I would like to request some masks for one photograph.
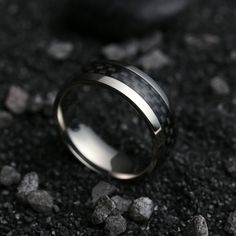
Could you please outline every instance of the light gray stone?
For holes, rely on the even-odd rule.
[[[18,190],[17,194],[18,198],[24,201],[26,201],[28,196],[30,192],[37,190],[39,185],[39,178],[37,173],[35,172],[31,172],[25,175],[17,189]]]
[[[143,69],[147,71],[156,69],[157,70],[162,68],[165,66],[169,65],[171,62],[170,58],[162,52],[159,50],[155,50],[151,52],[147,54],[146,54],[139,59],[138,61],[138,65],[140,65]]]
[[[225,80],[220,77],[216,77],[211,80],[211,86],[213,90],[216,94],[222,95],[226,95],[230,93],[230,89],[229,86]]]
[[[154,204],[152,200],[150,198],[146,197],[141,197],[135,200],[134,201],[130,207],[129,211],[130,215],[131,218],[136,221],[147,221],[151,216],[153,212],[154,208]]]
[[[67,42],[57,41],[58,40],[51,42],[48,48],[48,54],[53,58],[57,60],[63,60],[67,59],[73,50],[74,48],[73,44],[71,42]]]
[[[29,97],[28,93],[26,93],[26,91],[21,88],[17,86],[11,86],[8,92],[8,94],[6,98],[5,104],[8,110],[13,113],[15,114],[19,114],[23,113],[26,109],[27,108],[27,104]]]
[[[113,215],[108,217],[105,222],[105,233],[109,236],[116,236],[121,234],[125,232],[127,227],[127,223],[125,218],[119,214],[117,215]]]
[[[208,236],[208,229],[206,221],[204,217],[200,215],[194,217],[193,218],[190,222],[189,227],[188,225],[187,230],[185,234],[187,236]]]
[[[1,169],[0,176],[0,183],[5,186],[9,186],[13,184],[17,184],[20,180],[21,176],[20,173],[15,170],[16,169],[10,166],[5,166]]]
[[[46,213],[52,211],[53,207],[53,199],[52,197],[47,191],[43,190],[37,190],[29,193],[27,197],[27,200],[29,204],[35,211],[40,212]]]
[[[226,232],[232,234],[236,234],[236,211],[232,212],[231,212],[227,220],[227,222],[224,229],[225,229]]]

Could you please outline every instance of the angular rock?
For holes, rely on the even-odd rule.
[[[116,207],[121,214],[128,211],[129,208],[132,203],[132,201],[128,199],[125,199],[117,195],[115,196],[114,196],[110,199],[113,200],[115,202],[116,206]]]
[[[211,83],[211,86],[213,90],[216,94],[222,95],[226,95],[230,93],[230,89],[229,86],[225,80],[219,77],[216,77],[212,79],[210,85]]]
[[[6,98],[5,104],[8,110],[15,114],[19,114],[23,113],[26,109],[27,108],[27,104],[29,96],[23,89],[17,86],[11,86],[9,90],[8,94]]]
[[[53,58],[57,60],[63,60],[67,59],[73,50],[74,47],[72,43],[70,42],[53,41],[49,46],[48,50],[48,54]]]
[[[37,173],[35,172],[31,172],[25,175],[17,189],[18,190],[17,193],[18,198],[22,200],[22,201],[26,201],[27,200],[27,196],[33,191],[37,190],[39,185],[39,178]]]
[[[190,222],[189,227],[188,225],[187,230],[185,234],[187,236],[208,236],[208,229],[206,221],[204,217],[200,215],[194,217],[193,218]]]
[[[33,209],[38,212],[42,212],[45,213],[50,212],[53,208],[53,199],[49,193],[47,191],[43,190],[37,190],[29,193],[27,197],[27,200],[29,204],[32,208]]]
[[[12,115],[9,113],[5,111],[0,111],[0,128],[4,128],[7,127],[12,123],[13,119]]]
[[[15,170],[16,169],[10,166],[5,166],[1,169],[0,176],[0,184],[1,184],[5,186],[9,186],[13,184],[17,184],[20,180],[21,176],[20,173]]]
[[[141,197],[137,199],[132,203],[132,204],[129,209],[130,216],[133,220],[138,221],[147,221],[151,216],[154,209],[154,204],[152,200],[150,198],[146,197]]]
[[[99,199],[99,200],[92,215],[92,220],[93,224],[99,224],[103,223],[108,216],[116,209],[116,205],[108,196],[104,196]]]
[[[231,212],[227,220],[227,222],[224,229],[225,229],[226,232],[232,234],[236,234],[236,211],[232,212]]]
[[[168,65],[172,62],[171,61],[169,57],[159,50],[155,50],[143,56],[138,60],[138,64],[145,70],[147,71],[156,69],[156,70]]]
[[[110,236],[116,236],[121,234],[125,232],[127,227],[127,223],[125,218],[119,214],[114,216],[113,215],[108,217],[105,222],[105,233]]]
[[[102,196],[108,195],[108,196],[118,191],[118,189],[114,186],[106,182],[102,181],[100,181],[92,190],[92,200],[94,203],[98,201]]]
[[[229,159],[225,161],[225,166],[226,170],[232,177],[236,177],[236,158],[233,157],[229,158]]]

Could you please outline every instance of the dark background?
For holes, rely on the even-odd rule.
[[[194,4],[191,9],[176,22],[162,29],[163,41],[159,47],[173,62],[165,68],[149,71],[149,74],[160,82],[171,99],[175,110],[179,133],[176,145],[172,155],[162,168],[139,181],[125,183],[114,180],[109,181],[121,189],[122,194],[132,198],[147,196],[153,199],[158,208],[148,223],[141,227],[130,221],[128,228],[130,235],[180,235],[185,229],[188,220],[196,214],[201,214],[206,218],[211,235],[227,235],[223,229],[229,213],[235,209],[235,178],[226,173],[225,164],[229,158],[235,158],[236,141],[235,108],[236,101],[235,92],[236,61],[231,56],[236,47],[236,0],[203,0]],[[76,161],[63,145],[56,131],[56,127],[50,113],[26,113],[14,117],[14,123],[8,128],[0,131],[0,166],[13,163],[22,174],[35,170],[40,175],[41,187],[50,191],[60,209],[58,213],[53,212],[49,215],[39,214],[17,201],[15,187],[9,188],[9,195],[1,194],[6,188],[0,187],[0,235],[5,235],[10,232],[14,235],[103,235],[103,228],[94,226],[90,223],[91,209],[85,204],[89,199],[92,187],[104,178],[89,170]],[[57,24],[57,29],[48,23],[55,11],[47,11],[47,1],[0,0],[0,99],[1,109],[4,109],[4,101],[10,85],[19,85],[32,95],[38,93],[44,96],[51,91],[57,91],[67,78],[80,70],[81,65],[93,59],[102,58],[101,53],[102,47],[108,43],[99,38],[86,36],[79,32],[66,31]],[[68,59],[61,62],[52,59],[47,52],[48,45],[56,39],[73,42],[74,50]],[[212,90],[210,83],[215,76],[219,76],[227,82],[230,88],[229,95],[220,95]],[[186,36],[191,35],[196,39],[201,39],[206,33],[218,37],[217,43],[189,43]],[[135,66],[139,58],[135,56],[127,60]],[[20,221],[14,216],[20,213]],[[8,223],[1,223],[3,219]]]

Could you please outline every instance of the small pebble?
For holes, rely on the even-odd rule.
[[[219,77],[216,77],[212,79],[211,82],[211,86],[213,90],[216,94],[222,95],[226,95],[229,94],[230,90],[229,86],[226,81]]]
[[[27,197],[27,200],[29,204],[32,208],[33,209],[38,212],[42,212],[45,213],[50,212],[53,208],[53,199],[49,193],[47,191],[43,190],[37,190],[29,193]]]
[[[18,190],[17,194],[18,198],[19,198],[24,201],[27,200],[27,196],[28,196],[30,192],[37,190],[39,185],[39,178],[37,173],[35,172],[31,172],[25,175],[17,189]]]
[[[236,234],[236,211],[232,212],[231,212],[227,220],[227,222],[224,229],[225,229],[226,232],[230,234]]]
[[[164,67],[165,66],[169,65],[171,62],[171,61],[168,56],[167,56],[162,52],[159,50],[155,50],[143,56],[138,60],[138,64],[143,67],[143,69],[147,71],[156,69],[160,69]]]
[[[147,221],[151,216],[154,209],[154,204],[152,200],[150,198],[146,197],[141,197],[135,200],[134,201],[130,207],[129,211],[130,215],[131,218],[136,221]]]
[[[20,173],[15,170],[16,169],[10,166],[4,166],[1,171],[0,174],[0,183],[5,186],[9,186],[13,184],[17,184],[20,180],[21,176]]]
[[[29,95],[21,88],[17,86],[11,86],[9,90],[8,94],[6,98],[5,104],[8,110],[15,114],[21,114],[25,111],[27,107],[27,103],[29,98]]]
[[[98,201],[102,196],[108,195],[108,196],[118,191],[118,189],[114,186],[106,182],[102,181],[100,181],[92,190],[92,200],[94,203]]]
[[[127,223],[125,218],[119,214],[118,215],[112,216],[110,216],[106,219],[105,224],[105,233],[110,236],[116,236],[121,234],[125,232],[127,227]]]
[[[100,198],[94,211],[92,215],[92,220],[93,224],[99,224],[103,223],[108,216],[116,209],[116,206],[114,202],[107,196],[102,196],[104,197]]]
[[[102,53],[107,59],[114,60],[121,60],[134,56],[138,51],[138,43],[135,41],[130,41],[122,45],[115,44],[111,44],[106,46],[102,49]]]
[[[193,218],[190,222],[189,226],[187,227],[186,236],[208,236],[208,229],[206,221],[204,217],[200,215],[194,217]]]
[[[115,196],[114,196],[110,199],[113,200],[115,202],[116,206],[116,207],[119,211],[121,214],[128,211],[129,208],[132,203],[132,201],[128,199],[125,199],[117,195]]]
[[[73,44],[70,42],[53,41],[49,46],[48,50],[48,54],[53,58],[57,60],[63,60],[67,59],[73,50],[74,48]]]
[[[28,109],[33,112],[37,112],[41,110],[42,110],[42,109],[44,105],[44,101],[41,95],[39,94],[38,94],[34,96],[29,99],[28,105]]]
[[[225,166],[226,170],[232,177],[236,177],[236,158],[233,157],[229,158],[229,159],[225,161]]]
[[[5,111],[0,111],[0,128],[4,128],[7,127],[12,123],[13,119],[12,115],[9,113]]]

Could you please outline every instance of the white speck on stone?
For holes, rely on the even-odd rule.
[[[230,93],[230,89],[229,86],[225,80],[220,77],[216,77],[212,79],[210,83],[212,88],[214,92],[220,95],[226,95]]]
[[[159,50],[155,50],[143,56],[138,60],[138,64],[142,67],[147,71],[157,69],[155,70],[163,68],[165,66],[169,65],[171,62],[170,58],[162,52]]]
[[[43,190],[37,190],[29,193],[27,197],[27,200],[29,204],[32,208],[33,209],[38,212],[42,212],[45,213],[50,212],[53,208],[53,199],[49,193],[47,191]]]
[[[53,58],[57,60],[63,60],[67,59],[73,50],[74,48],[73,44],[70,42],[55,41],[51,42],[48,48],[48,54]]]
[[[9,113],[5,111],[0,111],[0,128],[4,128],[7,127],[12,123],[13,119],[12,115]]]
[[[130,216],[133,220],[138,221],[147,221],[151,216],[154,209],[154,204],[152,200],[150,198],[146,197],[141,197],[135,200],[134,201],[129,210]]]
[[[23,177],[23,178],[20,184],[17,189],[18,190],[17,194],[18,198],[22,200],[22,201],[26,201],[28,196],[30,192],[37,190],[39,185],[39,178],[37,173],[35,172],[31,172],[27,174]]]
[[[23,113],[26,109],[27,108],[27,104],[29,97],[29,96],[26,92],[26,91],[21,88],[17,86],[11,86],[8,92],[8,94],[6,98],[5,104],[8,110],[15,114],[19,114]]]
[[[13,184],[17,184],[20,180],[21,176],[20,173],[15,170],[16,169],[10,166],[5,166],[1,169],[0,176],[0,183],[5,186],[9,186]]]

